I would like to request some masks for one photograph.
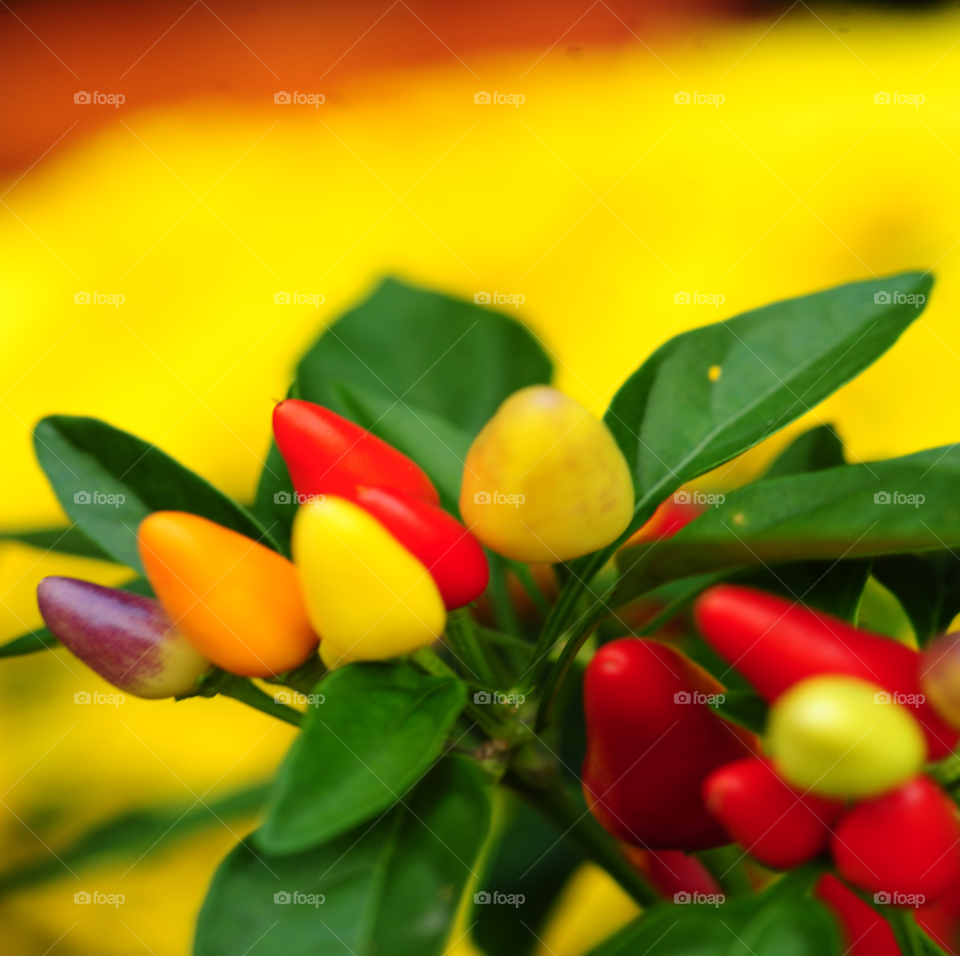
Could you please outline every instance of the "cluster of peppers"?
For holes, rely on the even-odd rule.
[[[896,904],[917,905],[960,894],[960,818],[954,801],[922,768],[951,754],[960,738],[960,634],[940,638],[922,652],[770,594],[735,585],[719,585],[702,594],[693,608],[698,630],[716,653],[748,680],[770,706],[764,747],[754,734],[720,717],[714,706],[725,688],[677,649],[656,640],[620,639],[603,646],[587,667],[584,691],[589,748],[582,775],[585,796],[595,816],[616,838],[670,860],[686,853],[736,842],[757,861],[776,871],[795,867],[830,851],[838,873],[853,886]],[[835,878],[821,882],[821,895],[840,907],[866,907]]]
[[[259,542],[198,515],[179,511],[156,511],[147,516],[137,529],[139,555],[156,600],[70,578],[48,577],[38,586],[38,604],[47,627],[65,646],[112,684],[134,695],[152,699],[189,694],[212,664],[243,677],[273,678],[300,667],[317,652],[328,669],[353,661],[383,660],[410,653],[435,642],[445,631],[447,611],[472,603],[485,591],[490,573],[482,544],[513,560],[557,562],[586,554],[617,539],[633,515],[633,489],[628,466],[608,429],[579,404],[552,388],[537,385],[511,395],[473,441],[465,465],[459,510],[469,529],[441,506],[435,485],[415,462],[367,430],[321,406],[291,398],[276,405],[272,432],[290,474],[298,505],[292,533],[292,561]]]

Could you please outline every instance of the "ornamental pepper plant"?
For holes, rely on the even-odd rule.
[[[848,463],[840,433],[823,422],[798,435],[757,481],[725,489],[716,470],[799,419],[877,360],[920,315],[934,282],[925,272],[850,284],[772,305],[673,337],[640,363],[600,417],[552,385],[552,363],[540,342],[514,318],[391,281],[326,331],[300,362],[288,396],[272,409],[273,440],[253,503],[237,503],[142,439],[94,419],[52,416],[35,425],[36,454],[70,520],[52,547],[125,564],[134,576],[120,589],[60,576],[43,579],[36,595],[45,626],[0,648],[4,658],[63,647],[125,695],[182,700],[223,695],[300,729],[272,782],[245,803],[259,823],[220,864],[197,921],[196,956],[532,954],[585,864],[605,872],[635,904],[636,917],[591,952],[595,955],[955,953],[960,942],[960,634],[949,630],[960,609],[960,449],[952,445],[884,461]],[[80,841],[88,853],[124,846],[109,821]]]

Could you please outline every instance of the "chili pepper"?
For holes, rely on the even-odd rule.
[[[667,899],[673,899],[678,893],[711,895],[722,894],[722,889],[714,877],[697,857],[670,850],[650,851],[627,845],[621,847],[630,862],[639,872],[646,876],[659,892]]]
[[[892,792],[872,800],[860,802],[841,819],[835,829],[831,845],[833,856],[840,874],[854,885],[871,892],[890,893],[889,903],[898,903],[895,894],[922,895],[924,899],[901,901],[904,906],[932,902],[960,877],[960,825],[957,808],[947,794],[931,778],[920,775]]]
[[[960,879],[943,889],[935,902],[917,908],[914,912],[915,922],[943,949],[949,953],[955,953],[960,946],[960,892]]]
[[[830,837],[830,827],[845,809],[844,804],[794,790],[783,781],[766,757],[742,759],[718,768],[704,780],[702,794],[706,807],[724,826],[732,838],[762,864],[778,870],[793,868],[815,857],[827,848]]]
[[[133,593],[67,577],[45,577],[37,586],[37,596],[40,612],[50,632],[76,656],[107,681],[123,691],[142,698],[157,699],[185,694],[193,687],[198,676],[210,668],[211,662],[199,654],[175,627],[159,602]]]
[[[434,505],[439,503],[438,493],[425,473],[411,459],[363,428],[322,406],[296,399],[287,399],[276,405],[273,414],[273,431],[279,450],[287,465],[295,490],[301,495],[331,494],[353,499],[357,486],[379,486],[405,492]]]
[[[655,641],[628,638],[605,644],[588,665],[583,683],[587,736],[587,751],[581,775],[586,803],[602,825],[620,840],[650,849],[699,850],[727,844],[730,840],[722,826],[709,814],[700,796],[704,778],[718,766],[757,752],[756,737],[719,717],[706,702],[723,693],[723,686],[677,650]]]
[[[842,675],[826,674],[802,680],[778,698],[769,713],[767,744],[777,770],[789,784],[825,797],[865,797],[874,796],[899,786],[919,771],[926,758],[926,747],[922,729],[906,707],[886,700],[887,696],[877,685]]]
[[[531,386],[508,397],[475,439],[466,458],[460,501],[461,516],[481,542],[502,555],[519,561],[536,563],[565,561],[591,552],[613,542],[629,526],[634,506],[634,492],[628,464],[605,424],[572,399],[547,386]]]
[[[932,642],[921,655],[920,668],[920,685],[936,712],[953,728],[960,728],[960,632],[955,632],[941,637]]]
[[[363,508],[343,498],[327,494],[324,500],[305,504],[298,510],[293,529],[293,552],[311,621],[322,636],[321,657],[329,667],[355,660],[380,660],[407,653],[434,642],[444,631],[446,616],[440,591],[425,566],[395,539],[385,527]]]
[[[845,943],[844,956],[903,956],[889,923],[872,908],[831,873],[825,873],[815,885],[814,893],[832,912],[840,924]]]
[[[751,682],[764,699],[771,702],[800,680],[820,674],[843,674],[879,685],[881,689],[911,705],[924,731],[931,761],[947,756],[960,738],[960,732],[947,725],[925,699],[919,682],[920,658],[917,652],[891,639],[854,628],[847,623],[770,594],[738,586],[724,585],[709,589],[695,602],[695,620],[708,643]]]
[[[167,511],[150,513],[138,528],[138,547],[147,578],[167,613],[194,648],[225,670],[244,676],[268,677],[294,668],[306,661],[318,641],[309,622],[295,567],[285,558],[253,540],[199,516],[183,512]]]
[[[702,514],[706,506],[686,500],[678,495],[667,499],[660,504],[648,521],[629,538],[624,547],[663,540],[675,534]]]
[[[474,601],[487,588],[489,569],[483,550],[472,534],[448,512],[411,495],[389,488],[358,488],[354,500],[377,520],[428,569],[440,592],[447,611]]]

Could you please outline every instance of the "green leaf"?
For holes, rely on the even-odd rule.
[[[922,646],[937,634],[945,631],[960,610],[960,558],[954,550],[913,555],[888,555],[874,560],[873,576],[897,597],[910,620],[918,642]]]
[[[331,386],[350,418],[411,458],[422,468],[437,488],[446,509],[459,516],[458,505],[464,462],[472,440],[469,435],[445,419],[405,401],[401,403],[384,392],[345,382],[334,382]]]
[[[265,463],[258,482],[254,504],[252,510],[254,515],[264,527],[270,528],[272,537],[282,546],[281,553],[289,557],[293,522],[296,515],[298,504],[294,496],[294,488],[285,462],[275,442],[272,441]]]
[[[51,416],[38,423],[34,435],[37,457],[67,515],[77,524],[82,532],[113,559],[143,573],[136,542],[138,524],[148,513],[158,510],[178,510],[197,514],[278,550],[275,540],[244,508],[153,445],[97,419],[67,416]],[[90,500],[91,495],[114,496],[114,503],[96,503]]]
[[[771,478],[822,470],[840,466],[845,464],[842,444],[833,426],[828,423],[811,429],[798,436],[778,457],[769,468],[764,477]]]
[[[422,782],[405,805],[399,805],[377,819],[322,845],[293,856],[263,856],[258,841],[239,844],[219,867],[199,917],[194,956],[238,956],[249,951],[262,956],[441,956],[459,902],[489,829],[490,797],[481,769],[470,759],[454,755],[441,761]],[[276,903],[275,894],[323,895],[323,903]]]
[[[622,550],[616,559],[624,574],[622,589],[630,595],[641,594],[666,580],[717,569],[800,560],[853,558],[960,546],[960,450],[952,446],[870,464],[855,465],[757,482],[729,494],[723,507],[709,510],[669,539],[652,545],[644,544]],[[885,502],[881,495],[921,496],[914,504]]]
[[[724,694],[724,701],[715,708],[721,716],[759,735],[763,735],[766,729],[768,706],[762,697],[753,691],[737,690],[727,690]]]
[[[370,298],[332,324],[304,357],[296,370],[302,398],[347,414],[332,387],[338,380],[382,393],[448,421],[473,438],[507,396],[525,386],[550,382],[553,365],[533,335],[518,321],[474,304],[388,279],[382,283]]]
[[[13,541],[46,551],[111,561],[112,557],[84,534],[76,525],[71,525],[33,531],[0,533],[0,541]]]
[[[125,811],[95,826],[63,848],[58,847],[55,857],[45,849],[38,859],[20,864],[0,874],[0,893],[9,893],[62,877],[70,872],[97,865],[112,859],[141,859],[156,848],[162,851],[173,841],[181,840],[205,828],[225,825],[225,821],[252,816],[258,812],[265,800],[267,788],[265,784],[244,789],[217,800],[209,800],[200,806],[196,800],[181,806],[147,808]],[[56,845],[55,838],[40,831],[45,843]]]
[[[881,357],[923,310],[908,304],[877,305],[874,296],[880,292],[929,295],[933,280],[928,274],[909,273],[845,285],[812,295],[780,302],[677,336],[661,346],[619,390],[604,417],[630,464],[637,490],[638,506],[632,529],[640,526],[669,492],[685,482],[727,462],[805,413]],[[721,376],[714,382],[708,372],[719,367]]]
[[[269,854],[292,854],[331,840],[403,799],[439,756],[447,736],[465,703],[465,686],[457,679],[424,675],[410,666],[354,663],[332,672],[318,685],[325,702],[307,710],[302,731],[288,753],[276,779],[267,820],[256,839]]]

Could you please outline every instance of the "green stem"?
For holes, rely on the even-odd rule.
[[[517,637],[521,637],[521,628],[516,612],[510,599],[506,578],[506,568],[503,557],[485,548],[490,570],[490,581],[488,587],[488,593],[496,615],[497,621],[501,629]]]
[[[448,616],[446,636],[456,655],[478,683],[491,687],[495,687],[496,679],[479,644],[470,613],[465,607],[451,612]]]
[[[555,769],[549,770],[546,776],[528,773],[515,764],[507,772],[502,781],[522,797],[588,858],[603,868],[642,906],[649,906],[661,899],[647,882],[630,864],[622,854],[615,840],[597,822],[589,812],[584,812],[563,786]]]
[[[299,727],[302,721],[302,713],[284,704],[278,702],[247,679],[238,679],[234,682],[226,683],[217,690],[220,695],[232,698],[242,702],[249,706],[273,717]]]
[[[529,566],[524,563],[507,559],[506,564],[515,575],[531,600],[545,619],[549,613],[550,605],[534,578]]]

